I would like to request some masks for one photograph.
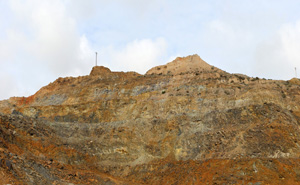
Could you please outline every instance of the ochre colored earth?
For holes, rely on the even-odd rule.
[[[144,75],[133,72],[113,72],[102,66],[95,66],[88,76],[59,78],[29,97],[14,97],[0,102],[0,184],[203,184],[247,184],[251,185],[274,184],[300,184],[300,80],[295,78],[288,81],[269,80],[249,77],[241,74],[230,74],[206,63],[197,54],[176,59],[168,64],[152,68]]]

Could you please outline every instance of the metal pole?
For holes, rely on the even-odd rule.
[[[295,73],[297,79],[297,70],[295,66]]]
[[[96,54],[96,67],[97,65],[97,52],[95,52]]]

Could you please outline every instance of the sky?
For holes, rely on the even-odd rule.
[[[295,77],[295,67],[299,70],[298,78],[300,74],[300,0],[217,0],[150,0],[40,0],[0,0],[0,100],[15,96],[29,96],[60,77],[88,75],[95,63],[95,52],[98,52],[98,64],[108,67],[113,71],[134,71],[143,74],[152,67],[170,62],[176,58],[196,54],[208,63],[228,72],[245,74],[251,77],[285,80]]]

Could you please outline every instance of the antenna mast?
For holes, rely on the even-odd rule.
[[[295,66],[295,73],[297,79],[297,70]]]
[[[96,54],[96,67],[97,65],[97,52],[95,52]]]

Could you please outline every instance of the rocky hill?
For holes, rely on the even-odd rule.
[[[133,72],[112,72],[106,67],[94,67],[88,76],[61,78],[40,89],[34,96],[19,98],[15,97],[0,102],[0,178],[3,184],[250,184],[300,184],[300,106],[300,79],[293,79],[289,81],[279,81],[254,78],[239,74],[230,74],[206,63],[197,54],[177,59],[165,65],[152,68],[144,75]]]

